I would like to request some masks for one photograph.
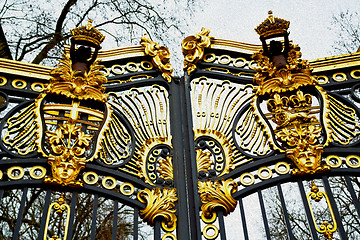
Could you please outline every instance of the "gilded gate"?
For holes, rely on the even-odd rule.
[[[0,63],[1,137],[0,183],[1,215],[1,239],[10,239],[205,239],[357,239],[360,235],[359,175],[360,159],[358,151],[360,128],[359,122],[360,54],[356,53],[311,61],[301,59],[300,48],[289,39],[289,21],[275,17],[269,11],[269,16],[255,30],[260,35],[261,46],[213,38],[206,28],[182,41],[185,75],[181,78],[173,77],[169,50],[143,35],[139,46],[99,51],[104,36],[89,23],[72,31],[71,48],[66,48],[58,66],[54,68],[2,59]]]

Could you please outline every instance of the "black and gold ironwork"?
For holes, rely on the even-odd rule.
[[[151,56],[152,58],[152,63],[162,72],[162,76],[169,82],[171,82],[172,78],[173,67],[172,66],[169,61],[170,61],[170,54],[169,50],[165,47],[163,46],[159,46],[159,44],[155,42],[150,40],[148,36],[145,34],[141,39],[140,43],[144,48],[145,46],[145,54]]]
[[[99,50],[104,36],[89,23],[72,31],[71,45],[66,47],[59,65],[54,68],[4,59],[0,59],[0,116],[1,120],[0,161],[0,237],[16,239],[119,239],[132,237],[136,239],[273,239],[277,238],[302,239],[358,239],[360,226],[354,221],[360,213],[358,194],[360,123],[360,52],[310,61],[302,60],[300,48],[288,39],[289,21],[275,17],[270,11],[268,18],[255,29],[260,37],[261,45],[243,43],[211,37],[208,29],[186,38],[182,42],[185,76],[181,78],[173,77],[169,50],[143,35],[138,46],[106,50]],[[312,179],[315,183],[308,194],[305,188]]]
[[[312,219],[314,222],[315,227],[318,232],[323,234],[326,240],[329,240],[334,239],[333,233],[337,230],[337,225],[332,207],[331,206],[329,199],[326,193],[322,191],[319,191],[319,189],[312,180],[311,185],[311,191],[307,194],[307,198],[311,213]],[[328,223],[330,222],[325,221],[321,223],[320,228],[318,225],[314,215],[314,211],[312,207],[311,200],[313,200],[316,202],[322,201],[323,197],[326,201],[326,204],[329,211],[330,212],[333,224]]]

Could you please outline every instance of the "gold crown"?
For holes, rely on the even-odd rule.
[[[269,14],[268,18],[263,21],[255,30],[259,35],[265,38],[271,37],[275,37],[279,35],[283,35],[287,30],[289,27],[290,22],[286,20],[280,18],[274,17],[272,14],[272,10],[267,13]]]
[[[76,28],[72,30],[71,29],[71,34],[75,41],[78,41],[89,42],[95,45],[96,46],[100,46],[100,45],[103,41],[105,37],[105,36],[92,26],[92,21],[90,18],[87,25]]]

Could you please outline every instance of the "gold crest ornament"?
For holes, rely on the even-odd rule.
[[[52,176],[45,177],[44,182],[66,186],[79,187],[83,186],[83,182],[77,179],[80,172],[85,166],[87,162],[97,159],[101,164],[111,165],[114,167],[124,165],[133,151],[133,142],[130,134],[130,130],[126,128],[121,117],[113,110],[108,102],[108,98],[103,85],[108,80],[101,71],[103,67],[99,65],[100,60],[96,60],[98,51],[104,36],[94,28],[89,20],[88,25],[72,30],[72,44],[69,55],[65,54],[57,67],[51,71],[50,83],[43,93],[38,96],[34,103],[29,102],[24,105],[18,107],[17,113],[7,119],[3,140],[4,145],[15,155],[25,155],[38,153],[47,158],[52,170]],[[75,46],[81,44],[80,48]],[[90,50],[95,47],[95,51]]]
[[[249,134],[243,132],[256,132],[258,128],[265,132],[257,143],[269,143],[273,149],[285,153],[286,157],[292,160],[294,167],[292,174],[301,175],[318,173],[331,170],[330,168],[322,159],[323,148],[333,141],[341,143],[350,142],[359,134],[360,129],[355,120],[356,116],[355,110],[344,105],[344,101],[340,101],[326,93],[317,83],[316,78],[311,74],[312,70],[306,60],[302,60],[300,48],[289,41],[288,34],[289,21],[274,17],[270,10],[268,18],[255,29],[260,36],[263,48],[253,54],[253,58],[257,63],[256,73],[253,80],[258,86],[254,87],[255,96],[245,116],[240,119],[246,122],[236,130],[239,146],[252,154],[260,151],[255,149],[249,149],[247,142],[254,142]],[[336,108],[347,109],[343,112],[331,110]],[[283,41],[272,39],[282,37]],[[337,123],[341,119],[341,126]],[[245,130],[249,127],[254,130]],[[267,150],[267,154],[273,150]]]

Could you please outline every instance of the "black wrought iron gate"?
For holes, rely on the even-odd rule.
[[[185,77],[173,79],[168,50],[144,36],[140,46],[116,49],[99,53],[103,69],[97,61],[88,65],[83,62],[84,71],[76,72],[75,58],[65,54],[60,65],[54,68],[0,59],[1,142],[0,179],[0,239],[7,239],[236,239],[358,239],[360,235],[359,175],[360,159],[359,152],[360,54],[356,53],[308,62],[301,60],[299,48],[288,41],[288,22],[270,15],[256,30],[265,44],[260,46],[212,38],[206,29],[183,40]],[[96,30],[88,26],[72,33],[75,39],[85,36],[96,45],[101,37]],[[278,54],[266,41],[278,36],[285,37]]]

